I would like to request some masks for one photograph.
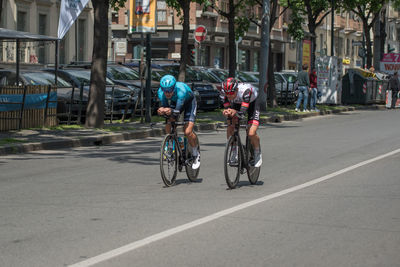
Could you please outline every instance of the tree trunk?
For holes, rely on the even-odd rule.
[[[235,29],[234,14],[232,15],[228,18],[229,39],[229,76],[231,77],[235,77],[236,69],[237,67],[236,48]]]
[[[366,62],[368,70],[372,65],[372,48],[370,32],[371,27],[368,26],[365,32],[366,32],[365,36],[366,42],[366,47],[367,49],[366,54],[367,62]]]
[[[237,66],[237,59],[236,54],[237,56],[236,49],[235,28],[235,17],[236,13],[234,3],[235,5],[235,0],[229,0],[229,16],[227,17],[228,21],[229,39],[229,76],[231,77],[235,77],[236,70]]]
[[[309,69],[310,73],[315,67],[315,62],[316,56],[315,58],[316,46],[316,34],[315,32],[316,28],[315,24],[313,25],[309,25],[309,31],[311,35],[311,54],[310,71]]]
[[[3,0],[0,0],[0,22],[1,24],[3,13]]]
[[[268,105],[271,107],[277,107],[278,105],[276,99],[276,91],[275,82],[273,64],[274,66],[274,60],[273,58],[271,49],[269,49],[269,53],[268,74],[268,78],[269,84],[267,93]]]
[[[269,64],[268,63],[270,59],[269,53],[270,49],[270,36],[271,26],[274,22],[271,17],[272,17],[270,10],[271,6],[270,0],[263,0],[262,3],[263,16],[261,22],[261,40],[260,63],[259,70],[260,74],[259,85],[259,93],[258,100],[260,104],[260,111],[267,111],[268,91],[271,85],[269,78],[269,74],[270,68],[268,68]],[[273,0],[272,7],[274,13],[274,7],[276,4],[277,0]]]
[[[184,0],[183,1],[179,1],[183,11],[184,20],[183,23],[183,28],[181,42],[181,56],[178,80],[183,82],[185,81],[186,69],[186,65],[188,64],[189,60],[188,40],[190,28],[190,1]]]
[[[91,72],[90,85],[90,96],[86,113],[86,121],[85,126],[91,128],[104,128],[104,113],[105,91],[108,44],[108,18],[109,0],[92,0],[94,15],[94,34]]]

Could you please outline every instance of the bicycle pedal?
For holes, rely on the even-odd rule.
[[[229,164],[228,162],[229,166],[234,167],[238,167],[239,165],[239,163],[237,162],[229,162]]]

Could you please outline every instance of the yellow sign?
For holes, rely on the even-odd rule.
[[[350,65],[350,59],[346,58],[345,57],[342,61],[342,63],[346,65]]]
[[[305,65],[305,64],[308,65],[309,70],[310,69],[311,61],[311,41],[309,40],[304,40],[303,43],[303,49],[302,64]]]
[[[156,33],[156,0],[129,0],[130,15],[129,28],[130,33]]]

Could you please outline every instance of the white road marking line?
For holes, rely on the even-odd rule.
[[[92,266],[98,263],[106,261],[149,244],[166,238],[173,235],[195,227],[215,220],[233,213],[255,205],[297,191],[325,181],[337,176],[374,162],[396,154],[400,152],[400,148],[393,151],[359,163],[310,181],[269,195],[238,205],[228,209],[223,210],[202,218],[193,221],[170,229],[131,243],[113,250],[85,260],[69,266],[72,267],[83,267]]]

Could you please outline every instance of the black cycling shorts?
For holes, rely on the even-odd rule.
[[[252,124],[259,125],[260,115],[260,107],[259,102],[256,98],[256,100],[250,103],[248,109],[247,108],[248,118],[248,124]],[[240,111],[241,107],[241,104],[237,104],[235,103],[233,107],[234,110]]]

